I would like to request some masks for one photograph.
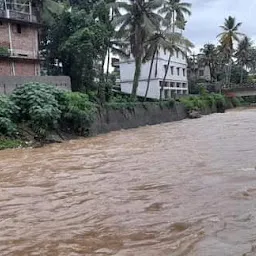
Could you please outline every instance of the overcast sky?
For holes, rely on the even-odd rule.
[[[192,3],[192,15],[188,19],[188,21],[184,35],[192,41],[196,46],[194,50],[196,52],[206,43],[217,43],[216,37],[222,30],[218,27],[223,24],[225,18],[230,15],[236,17],[237,22],[241,22],[243,23],[240,30],[254,40],[256,44],[256,0],[181,0]]]

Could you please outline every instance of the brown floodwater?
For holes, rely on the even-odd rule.
[[[110,255],[127,256],[137,255],[142,256],[180,256],[184,255],[195,256],[247,256],[256,255],[256,109],[230,111],[224,114],[214,114],[195,120],[189,120],[114,132],[92,138],[51,145],[41,148],[8,150],[0,152],[0,255],[31,256],[39,255],[46,256]]]

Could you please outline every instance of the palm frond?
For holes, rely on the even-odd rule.
[[[130,57],[130,53],[129,55],[125,50],[114,47],[111,47],[111,52],[115,55],[117,55],[121,57],[121,58],[128,59]]]
[[[130,13],[126,13],[126,14],[119,16],[117,16],[113,19],[112,24],[114,27],[118,27],[116,26],[121,25],[129,23],[131,19],[131,17]]]
[[[113,2],[108,4],[109,9],[110,8],[117,9],[123,9],[128,12],[131,11],[132,7],[133,6],[125,2],[117,1],[119,2]]]

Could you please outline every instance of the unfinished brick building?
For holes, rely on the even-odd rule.
[[[38,47],[38,36],[39,24],[36,16],[33,11],[33,7],[31,1],[8,0],[10,1],[0,0],[0,76],[35,76],[40,75],[40,59]]]

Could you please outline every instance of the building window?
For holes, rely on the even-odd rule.
[[[183,88],[186,88],[186,83],[183,83]]]
[[[179,58],[179,51],[177,49],[176,53],[176,57]]]
[[[170,67],[171,71],[171,75],[173,75],[174,71],[174,67],[172,66]]]
[[[184,61],[185,57],[185,54],[183,52],[182,54],[182,58]]]
[[[180,83],[176,83],[176,87],[180,88]]]
[[[164,65],[165,72],[167,72],[167,65]]]
[[[180,73],[180,68],[178,66],[177,70],[177,74],[179,77]]]
[[[172,87],[174,87],[174,82],[171,82],[170,85]]]
[[[16,28],[17,33],[21,34],[21,26],[22,25],[18,24],[17,23]]]
[[[183,76],[185,76],[185,69],[183,67]]]
[[[163,81],[160,81],[159,84],[161,88],[164,87],[168,87],[168,83],[166,82],[163,83]]]
[[[199,75],[200,77],[204,76],[204,70],[199,70]]]

